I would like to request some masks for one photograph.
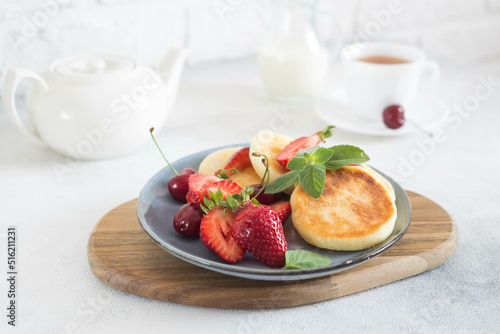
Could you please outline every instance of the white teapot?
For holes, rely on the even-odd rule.
[[[12,68],[7,72],[2,92],[2,96],[6,113],[19,130],[36,142],[47,146],[64,155],[79,159],[101,159],[114,157],[130,153],[135,150],[150,138],[149,131],[150,127],[161,128],[176,98],[181,72],[189,50],[182,48],[173,48],[160,63],[155,71],[129,58],[116,55],[88,55],[65,58],[53,63],[47,71],[41,75],[25,69]],[[25,78],[31,80],[34,84],[28,93],[26,102],[30,124],[25,124],[20,118],[15,106],[15,92],[19,82]]]

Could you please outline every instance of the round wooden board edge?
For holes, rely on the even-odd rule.
[[[97,223],[94,227],[89,237],[87,245],[87,252],[90,269],[99,280],[104,284],[114,289],[141,297],[185,305],[210,308],[233,309],[273,309],[294,307],[312,304],[329,300],[377,287],[416,275],[433,269],[443,264],[452,256],[456,249],[458,244],[458,230],[455,222],[449,213],[437,203],[426,197],[417,193],[410,191],[406,191],[410,197],[422,197],[436,205],[447,214],[452,225],[452,229],[448,238],[437,247],[414,255],[422,259],[426,262],[426,267],[419,270],[411,270],[406,272],[396,279],[388,279],[384,282],[373,286],[359,286],[345,293],[339,294],[317,296],[313,299],[285,305],[279,305],[275,303],[247,303],[245,307],[241,307],[240,301],[235,304],[231,303],[218,305],[208,304],[200,301],[192,302],[185,300],[181,301],[177,300],[156,298],[155,296],[144,296],[134,289],[128,283],[133,275],[122,273],[106,266],[96,257],[92,251],[94,240],[94,236],[101,222],[110,214],[116,210],[131,204],[136,208],[137,199],[130,200],[108,211]],[[346,271],[310,280],[296,281],[296,283],[311,283],[315,281],[330,280],[333,284],[349,272],[358,270],[364,265],[362,264]],[[438,249],[442,256],[439,258],[434,257]],[[255,281],[259,284],[265,285],[268,281]],[[376,257],[367,262],[375,262],[378,257]],[[245,280],[240,278],[234,277],[234,279]]]

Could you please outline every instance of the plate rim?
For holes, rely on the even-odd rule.
[[[165,166],[153,175],[144,185],[139,195],[136,210],[137,217],[142,228],[151,239],[162,248],[172,255],[184,261],[203,268],[225,274],[238,277],[249,279],[271,281],[289,281],[315,278],[332,274],[349,269],[383,253],[395,244],[398,240],[402,238],[408,229],[411,221],[412,211],[410,200],[405,190],[396,182],[388,176],[377,169],[370,166],[388,180],[394,188],[401,191],[396,191],[396,203],[398,200],[398,193],[404,194],[402,201],[408,204],[404,206],[406,208],[407,214],[404,226],[394,238],[385,245],[370,252],[338,264],[315,268],[301,269],[285,270],[281,268],[266,268],[262,269],[235,267],[232,263],[221,263],[193,256],[172,246],[161,238],[151,229],[143,216],[139,211],[141,202],[146,188],[159,174],[163,174],[166,169],[169,170],[169,166]],[[179,159],[172,163],[173,166],[180,165],[194,156],[204,154],[205,156],[213,152],[224,149],[236,147],[244,147],[249,145],[249,143],[234,144],[217,147],[193,153]]]

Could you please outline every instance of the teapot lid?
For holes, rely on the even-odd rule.
[[[67,77],[73,79],[80,79],[84,80],[95,79],[102,79],[118,75],[123,75],[133,70],[138,65],[135,61],[126,57],[114,55],[82,55],[62,59],[52,64],[51,68],[51,72],[57,75]]]

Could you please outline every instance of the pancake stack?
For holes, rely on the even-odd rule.
[[[327,171],[324,190],[321,196],[317,200],[310,196],[297,184],[286,189],[285,193],[291,194],[290,202],[292,210],[292,220],[295,228],[305,241],[317,247],[341,251],[354,251],[369,248],[385,240],[392,233],[397,215],[395,201],[395,194],[392,185],[383,177],[365,164],[353,166],[346,166],[339,169]],[[231,176],[232,180],[244,188],[253,184],[259,184],[265,171],[261,158],[252,156],[252,152],[258,152],[267,156],[270,162],[270,181],[274,180],[288,171],[276,162],[276,155],[293,140],[286,136],[269,131],[261,131],[255,135],[250,146],[250,157],[253,167],[249,167]],[[215,152],[209,155],[204,159],[199,168],[199,173],[211,175],[223,168],[232,154],[241,148],[231,148]]]

